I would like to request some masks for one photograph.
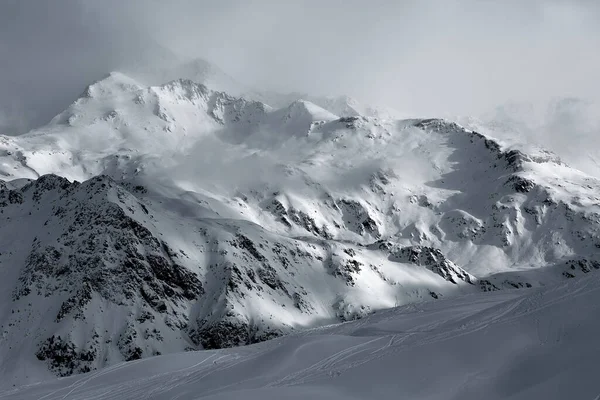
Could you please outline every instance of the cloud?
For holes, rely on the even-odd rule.
[[[0,108],[6,113],[18,106],[28,128],[43,123],[62,110],[86,85],[110,71],[132,64],[151,64],[157,59],[204,57],[214,62],[238,79],[251,85],[284,91],[299,90],[317,94],[349,94],[369,102],[388,104],[404,112],[425,115],[439,115],[445,113],[475,114],[510,99],[539,101],[552,97],[595,97],[600,90],[600,3],[592,0],[509,0],[498,2],[479,0],[374,0],[369,2],[355,0],[253,1],[233,0],[211,1],[173,0],[168,2],[155,0],[56,0],[49,2],[30,0],[5,0],[0,3],[0,58],[2,65],[0,80]]]

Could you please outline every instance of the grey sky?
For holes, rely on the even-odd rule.
[[[539,100],[559,96],[597,97],[600,90],[600,2],[579,0],[382,0],[258,1],[236,0],[205,1],[179,0],[2,0],[0,4],[0,130],[17,132],[45,122],[60,111],[82,91],[84,87],[107,72],[132,63],[152,63],[154,57],[171,57],[170,52],[186,57],[203,57],[214,62],[240,81],[259,87],[286,91],[297,90],[320,94],[349,94],[369,102],[388,104],[402,111],[429,115],[445,113],[475,114],[507,100]]]

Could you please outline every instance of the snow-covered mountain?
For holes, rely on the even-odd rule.
[[[0,369],[6,382],[31,382],[45,377],[83,372],[134,359],[189,350],[226,347],[257,342],[304,328],[360,318],[375,310],[469,293],[554,284],[600,269],[600,181],[566,165],[555,154],[533,148],[519,150],[451,122],[437,119],[398,120],[363,116],[338,116],[328,108],[300,98],[278,109],[256,100],[233,96],[184,78],[149,87],[118,72],[89,86],[78,100],[44,127],[18,137],[0,137],[0,268],[4,270],[0,303]]]

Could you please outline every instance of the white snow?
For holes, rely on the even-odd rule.
[[[594,399],[600,394],[595,366],[600,353],[596,344],[600,326],[595,318],[600,300],[600,277],[596,275],[549,288],[523,291],[508,291],[472,295],[378,312],[358,321],[318,329],[241,348],[175,354],[126,363],[83,375],[36,384],[17,389],[5,388],[0,394],[2,399],[195,399],[262,399],[266,398],[313,399],[482,399]]]

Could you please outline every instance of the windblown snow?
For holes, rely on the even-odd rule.
[[[489,398],[529,398],[542,394],[555,399],[563,383],[573,381],[585,396],[595,396],[588,366],[576,375],[576,355],[589,360],[596,353],[583,351],[599,328],[584,317],[593,311],[599,278],[588,274],[600,268],[600,180],[564,164],[557,155],[536,146],[516,146],[442,119],[397,119],[393,111],[365,106],[347,97],[327,98],[250,91],[211,66],[198,62],[173,71],[154,71],[137,80],[116,72],[89,86],[75,102],[45,126],[18,137],[0,136],[0,333],[0,398],[251,398],[261,396],[293,398],[479,398],[484,389]],[[537,374],[522,376],[536,363],[544,364]],[[82,373],[86,375],[58,380],[54,378]],[[49,383],[10,389],[44,380]],[[574,354],[564,349],[577,342]],[[247,347],[217,350],[267,341]]]

